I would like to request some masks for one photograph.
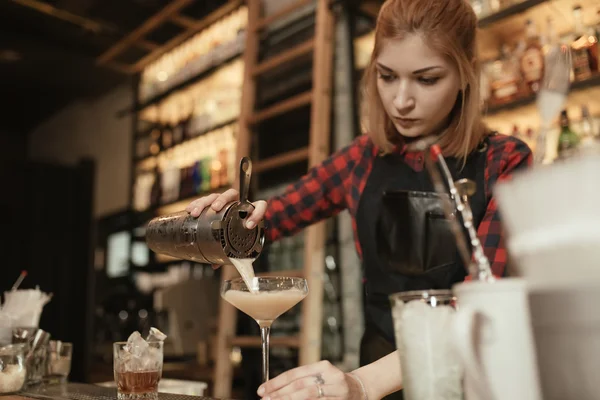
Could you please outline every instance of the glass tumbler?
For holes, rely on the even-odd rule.
[[[424,290],[397,293],[390,296],[395,335],[403,373],[404,395],[406,400],[463,400],[462,384],[463,372],[458,354],[455,350],[452,335],[456,300],[450,290]]]
[[[154,400],[158,399],[158,385],[162,375],[163,359],[163,341],[149,341],[146,348],[130,350],[126,342],[117,342],[113,344],[113,353],[114,361],[113,365],[114,373],[114,377],[117,387],[117,398],[120,400],[134,400],[147,399]]]
[[[27,375],[27,370],[25,357],[26,355],[27,345],[22,343],[23,344],[13,344],[0,347],[0,396],[18,392],[25,387]]]

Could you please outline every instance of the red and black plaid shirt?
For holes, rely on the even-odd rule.
[[[267,228],[267,241],[275,241],[282,237],[292,235],[307,226],[334,215],[343,210],[348,209],[352,218],[356,249],[362,258],[361,246],[357,235],[356,215],[360,199],[373,165],[373,161],[378,155],[378,150],[367,135],[363,135],[354,140],[350,145],[334,154],[320,165],[313,168],[300,180],[286,188],[285,192],[269,200],[265,218]],[[525,143],[511,136],[499,135],[491,135],[488,149],[485,173],[487,210],[478,228],[478,234],[495,275],[502,276],[507,262],[507,256],[500,219],[496,202],[492,195],[492,189],[496,182],[510,179],[514,171],[529,166],[532,160],[531,151]],[[417,172],[424,170],[424,153],[406,152],[404,147],[397,147],[394,152],[404,157],[404,161]]]

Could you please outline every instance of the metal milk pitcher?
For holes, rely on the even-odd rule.
[[[240,200],[231,202],[224,206],[221,211],[216,212],[210,207],[206,207],[198,218],[193,217],[186,211],[179,212],[154,218],[148,224],[146,231],[146,242],[150,249],[157,253],[200,263],[215,264],[221,265],[230,263],[229,258],[257,258],[262,250],[264,242],[264,225],[262,221],[252,229],[247,229],[244,222],[255,208],[248,200],[249,185],[252,171],[252,164],[249,158],[243,157],[240,163],[239,188]]]

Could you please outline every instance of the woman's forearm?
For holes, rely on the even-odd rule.
[[[370,364],[351,372],[361,379],[367,392],[367,396],[368,400],[378,400],[390,394],[402,389],[402,382],[400,360],[398,350]]]

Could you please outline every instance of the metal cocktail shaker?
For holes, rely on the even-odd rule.
[[[241,161],[240,166],[239,186],[240,200],[231,202],[224,206],[221,211],[216,212],[210,207],[205,208],[199,217],[192,217],[187,211],[183,211],[168,215],[157,217],[150,221],[146,230],[146,242],[150,249],[157,253],[201,263],[214,264],[229,264],[229,258],[247,258],[256,259],[261,252],[264,242],[264,225],[262,221],[252,229],[246,229],[245,221],[255,207],[248,201],[249,186],[251,175],[252,165],[249,158],[244,157]]]

